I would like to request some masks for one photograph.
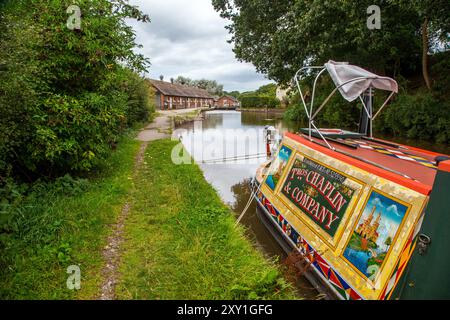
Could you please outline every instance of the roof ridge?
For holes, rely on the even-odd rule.
[[[237,98],[231,95],[223,95],[218,99],[225,97],[231,98],[232,100],[239,101]]]
[[[154,79],[148,79],[151,84],[159,91],[166,95],[185,97],[200,98],[204,98],[213,99],[212,95],[206,90],[198,87],[175,83],[162,81]]]

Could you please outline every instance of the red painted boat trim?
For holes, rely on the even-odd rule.
[[[443,161],[439,163],[438,169],[442,171],[449,172],[450,172],[450,160],[445,160],[447,161]]]
[[[359,168],[394,182],[398,184],[418,192],[425,195],[430,195],[432,188],[420,182],[414,180],[408,179],[398,174],[388,171],[348,156],[319,145],[308,140],[296,134],[291,133],[287,132],[286,135],[287,137],[308,147],[323,153],[337,159]],[[442,166],[445,162],[449,162],[448,167],[450,172],[450,161],[445,161],[440,163]],[[441,166],[438,167],[441,169]]]
[[[398,145],[409,150],[419,152],[434,158],[434,157],[444,155],[444,154],[431,151],[415,147],[403,144],[401,144],[395,143]],[[392,141],[389,141],[382,139],[377,138],[377,140],[384,141],[382,142],[392,143]],[[402,151],[401,148],[400,151]]]

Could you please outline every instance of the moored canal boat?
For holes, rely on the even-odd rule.
[[[450,240],[450,211],[448,207],[450,192],[450,156],[374,138],[372,130],[372,123],[398,89],[396,81],[390,78],[379,76],[356,66],[330,61],[323,66],[300,69],[294,77],[310,125],[299,132],[285,134],[274,157],[258,169],[254,189],[258,205],[258,211],[271,231],[281,241],[286,251],[296,250],[309,265],[306,275],[316,287],[330,298],[350,300],[373,299],[436,299],[450,298],[450,278],[445,275],[450,264],[450,251],[446,245]],[[361,104],[361,114],[358,132],[336,129],[318,129],[313,121],[337,91],[349,102],[359,99]],[[314,100],[318,78],[328,73],[336,87],[318,108],[314,109]],[[317,72],[308,104],[302,90],[299,80],[303,73],[311,76],[313,72]],[[374,112],[373,97],[375,89],[388,91],[387,100]]]

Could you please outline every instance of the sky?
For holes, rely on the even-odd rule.
[[[215,80],[224,85],[224,90],[229,91],[237,90],[242,92],[255,90],[261,86],[271,82],[262,75],[257,72],[252,64],[238,62],[232,51],[233,45],[226,42],[232,37],[224,27],[228,24],[227,20],[220,18],[219,14],[214,9],[210,0],[131,0],[130,4],[139,6],[142,11],[150,16],[151,23],[144,23],[130,20],[128,23],[133,27],[137,35],[137,43],[144,46],[140,49],[135,50],[150,59],[151,65],[147,76],[158,80],[160,75],[164,75],[165,82],[180,75],[194,79],[206,79]]]
[[[388,237],[394,238],[399,226],[401,223],[407,210],[407,207],[399,203],[376,192],[373,192],[364,211],[362,218],[360,220],[361,223],[363,219],[367,218],[372,210],[373,206],[377,207],[373,222],[377,217],[380,212],[382,216],[380,223],[379,231],[380,235],[377,242],[379,245],[383,246],[385,240]]]

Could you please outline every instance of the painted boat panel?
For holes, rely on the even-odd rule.
[[[343,298],[381,299],[388,298],[404,269],[414,245],[413,236],[427,200],[428,191],[419,183],[407,184],[400,176],[389,174],[375,167],[362,166],[358,163],[330,155],[318,146],[309,145],[298,139],[293,139],[289,133],[283,140],[283,144],[278,155],[270,167],[268,174],[261,186],[260,200],[263,205],[269,205],[275,212],[274,218],[284,221],[292,234],[298,234],[297,238],[305,247],[303,252],[313,257],[312,263],[336,289],[335,283],[339,282]]]

